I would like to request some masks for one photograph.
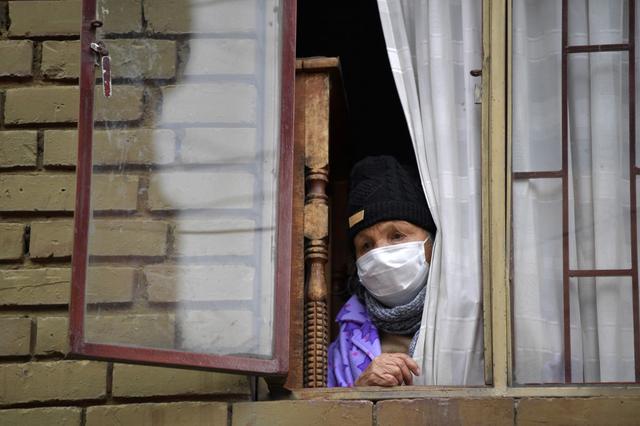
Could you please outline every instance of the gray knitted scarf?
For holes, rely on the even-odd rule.
[[[393,307],[389,307],[381,303],[365,289],[356,276],[354,279],[359,284],[352,283],[352,288],[360,299],[364,300],[368,313],[371,315],[372,321],[377,328],[388,333],[402,335],[413,335],[409,348],[408,354],[413,356],[418,336],[426,295],[426,284],[423,288],[415,297],[415,298],[406,304]]]

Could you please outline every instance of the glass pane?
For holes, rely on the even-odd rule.
[[[571,340],[571,361],[572,381],[576,383],[621,382],[635,382],[633,337],[632,294],[630,277],[571,278],[570,304],[571,316],[570,320]]]
[[[513,151],[513,172],[536,171],[552,171],[561,169],[561,148],[562,132],[561,109],[561,68],[562,64],[561,49],[561,2],[557,0],[518,0],[513,2],[513,118],[512,129]]]
[[[631,267],[630,254],[629,169],[628,54],[624,52],[600,52],[587,54],[569,54],[568,80],[569,110],[569,168],[570,190],[569,201],[570,213],[571,269],[626,269]]]
[[[113,31],[127,19],[105,0],[97,8],[105,25],[98,35],[110,52],[113,96],[105,99],[100,83],[96,89],[92,195],[85,335],[88,342],[166,349],[218,355],[233,354],[269,359],[273,353],[276,212],[279,141],[281,12],[280,0],[236,0],[229,2],[207,2],[196,0],[144,3],[145,20],[138,31],[121,33]]]
[[[631,269],[631,262],[628,52],[600,52],[568,54],[567,95],[568,129],[567,211],[563,212],[562,178],[519,180],[513,181],[513,261],[514,375],[516,383],[565,383],[563,280],[563,264],[567,260],[570,270]],[[561,61],[562,1],[514,0],[513,5],[513,171],[540,171],[561,170],[562,105],[561,100],[563,87]],[[570,278],[570,307],[572,382],[634,381],[631,279],[627,277]],[[570,0],[569,5],[569,42],[573,45],[621,43],[628,41],[628,1],[578,1]],[[562,229],[563,214],[568,218],[568,229]],[[568,250],[563,250],[563,236],[568,237]],[[535,104],[541,98],[545,100],[547,108]],[[537,137],[552,133],[553,137]]]
[[[513,182],[513,271],[512,282],[514,310],[514,353],[515,380],[519,383],[561,382],[563,377],[562,362],[562,268],[563,264],[562,247],[562,188],[560,179],[532,179]]]
[[[569,28],[569,45],[584,45],[617,44],[628,42],[628,0],[568,0],[569,12],[568,20]]]

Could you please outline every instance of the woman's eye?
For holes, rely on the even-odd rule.
[[[396,232],[392,234],[392,240],[395,241],[400,240],[404,238],[404,234],[403,234],[399,232]]]

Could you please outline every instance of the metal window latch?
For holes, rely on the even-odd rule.
[[[477,104],[481,104],[482,102],[482,85],[478,83],[474,84],[474,103]],[[473,77],[481,77],[482,75],[482,70],[480,69],[474,69],[470,71],[470,75]]]
[[[97,61],[96,65],[100,66],[102,79],[103,91],[104,96],[108,98],[112,96],[111,73],[110,58],[108,50],[105,44],[101,41],[97,41],[90,44],[90,48],[96,53],[97,57]]]

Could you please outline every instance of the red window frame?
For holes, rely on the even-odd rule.
[[[283,0],[281,84],[280,138],[278,193],[276,274],[275,278],[274,347],[272,359],[259,359],[239,356],[207,354],[86,342],[84,334],[85,316],[85,290],[88,255],[88,228],[91,216],[90,197],[92,170],[92,156],[95,56],[89,45],[96,41],[96,30],[101,24],[96,18],[96,0],[82,0],[80,95],[78,131],[78,152],[73,255],[69,334],[71,354],[89,358],[212,369],[222,371],[268,375],[284,375],[288,372],[289,357],[290,289],[292,272],[293,174],[293,144],[296,0]]]
[[[562,111],[561,170],[513,172],[512,176],[513,180],[543,179],[557,178],[562,180],[562,214],[563,288],[563,321],[564,383],[572,383],[571,360],[570,301],[570,277],[631,277],[632,283],[635,375],[635,383],[640,383],[640,310],[638,278],[638,247],[636,197],[636,179],[640,174],[640,168],[636,166],[636,133],[635,110],[636,106],[635,83],[635,0],[628,0],[628,43],[592,45],[570,45],[568,34],[569,0],[562,0]],[[628,52],[629,116],[630,225],[631,239],[631,269],[610,269],[588,270],[571,269],[569,259],[569,179],[568,156],[569,145],[568,134],[569,128],[568,67],[568,58],[570,54],[580,53],[621,52]],[[511,362],[515,365],[515,355]]]

